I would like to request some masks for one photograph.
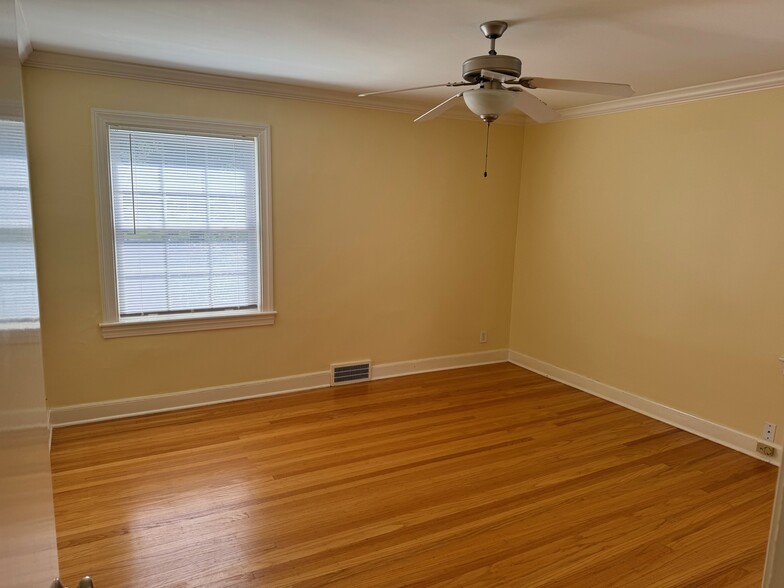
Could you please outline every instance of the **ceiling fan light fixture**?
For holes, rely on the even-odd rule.
[[[515,92],[503,89],[478,88],[463,92],[463,97],[469,109],[487,123],[491,123],[501,116],[509,112],[514,108],[517,97]]]

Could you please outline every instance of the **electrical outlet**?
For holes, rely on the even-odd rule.
[[[757,442],[756,449],[757,452],[763,455],[770,457],[774,456],[775,452],[774,447],[761,442]]]
[[[479,338],[479,342],[485,344],[483,343],[487,343],[488,339],[487,332],[486,330],[480,330]]]
[[[775,423],[765,422],[762,435],[762,439],[769,442],[773,442],[775,438],[777,426]]]

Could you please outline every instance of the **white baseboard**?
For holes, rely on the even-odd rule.
[[[381,364],[373,366],[372,380],[382,379],[457,368],[505,362],[508,360],[508,349],[498,349],[489,351],[445,356],[416,360]]]
[[[13,410],[0,410],[0,431],[15,431],[26,431],[36,429],[41,429],[47,427],[47,418],[46,409],[42,406],[37,407]]]
[[[164,412],[214,404],[326,387],[330,386],[330,371],[316,372],[256,381],[117,400],[82,404],[51,408],[49,412],[51,427],[59,427]],[[508,352],[505,348],[491,351],[446,356],[374,365],[372,369],[372,380],[381,379],[413,374],[508,361]]]
[[[692,415],[511,350],[498,349],[482,352],[445,356],[373,365],[371,379],[376,380],[428,372],[509,361],[514,364],[627,408],[772,464],[779,465],[782,448],[781,444],[773,444],[777,454],[770,458],[755,452],[757,438],[711,421]],[[164,412],[220,403],[328,387],[330,383],[330,371],[323,371],[242,383],[111,401],[56,407],[49,410],[50,428]]]
[[[50,408],[50,420],[54,428],[60,427],[177,410],[227,402],[325,387],[329,386],[329,371],[324,371],[270,379],[161,394]]]
[[[603,383],[523,354],[510,350],[508,358],[509,362],[524,368],[645,415],[774,465],[780,465],[782,448],[781,444],[769,443],[777,450],[773,457],[764,456],[756,452],[757,438],[728,427],[670,407]]]

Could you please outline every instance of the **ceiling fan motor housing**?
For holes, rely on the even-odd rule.
[[[473,83],[478,83],[482,80],[481,72],[483,69],[511,76],[517,78],[521,75],[522,67],[521,60],[513,56],[503,55],[479,55],[481,56],[472,57],[464,61],[463,66],[463,79],[468,82]]]

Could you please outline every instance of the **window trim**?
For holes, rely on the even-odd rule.
[[[273,306],[272,267],[272,249],[270,128],[268,124],[248,123],[216,119],[207,119],[149,113],[92,109],[93,127],[94,168],[98,225],[98,237],[101,291],[103,321],[99,325],[104,338],[109,338],[274,324],[276,313]],[[257,143],[259,239],[259,257],[260,303],[258,311],[236,311],[202,312],[192,315],[187,314],[139,317],[131,320],[120,320],[119,315],[115,258],[115,239],[112,206],[109,152],[109,129],[111,125],[147,130],[157,130],[206,135],[254,137]]]

